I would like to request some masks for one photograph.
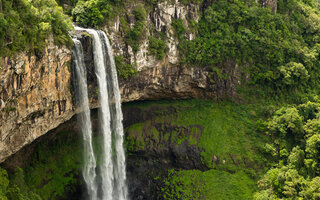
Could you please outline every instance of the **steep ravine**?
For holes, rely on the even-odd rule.
[[[2,165],[7,170],[12,173],[19,167],[31,174],[37,173],[35,170],[40,163],[43,163],[44,170],[48,170],[45,176],[38,171],[40,186],[33,182],[31,186],[36,186],[41,191],[55,182],[56,177],[62,176],[67,177],[76,177],[75,182],[67,181],[58,183],[65,187],[64,195],[54,195],[54,190],[48,190],[48,197],[52,195],[53,199],[81,199],[84,192],[84,184],[81,178],[81,169],[82,155],[77,153],[81,151],[80,139],[81,137],[77,126],[76,117],[72,117],[71,119],[44,135],[40,137],[7,159]],[[195,145],[188,145],[188,140],[179,145],[172,140],[163,141],[163,147],[153,148],[152,151],[141,149],[137,151],[133,149],[128,151],[127,160],[128,182],[130,195],[131,199],[159,199],[161,183],[161,179],[155,180],[155,176],[166,176],[167,171],[174,168],[181,169],[208,169],[201,163],[200,156],[200,149]],[[143,111],[141,108],[129,105],[124,105],[124,122],[125,128],[137,123],[141,123],[145,122],[149,119],[155,119],[160,115],[165,116],[177,113],[174,107],[163,108],[154,105],[151,109]],[[98,133],[98,113],[96,109],[92,111],[93,131]],[[57,171],[50,167],[48,160],[54,159],[54,165],[59,165],[60,162],[70,162],[65,167]],[[71,151],[65,152],[57,151],[57,148],[65,150],[66,146],[71,146]],[[173,132],[168,130],[170,132],[159,132],[159,138],[164,137],[166,133]],[[50,155],[49,151],[53,151],[57,154],[51,154],[50,158],[45,158],[41,155]],[[128,135],[125,146],[128,146],[130,138]],[[76,156],[69,160],[69,154],[75,154]],[[71,163],[77,164],[76,167]],[[77,144],[73,141],[80,142]]]
[[[94,165],[101,166],[106,154],[116,158],[120,157],[113,153],[102,153],[106,148],[101,147],[103,139],[99,125],[99,107],[98,96],[108,93],[99,89],[93,63],[93,44],[91,35],[79,29],[72,30],[71,17],[75,26],[100,29],[109,37],[112,48],[108,42],[108,57],[113,57],[117,66],[124,122],[124,142],[110,142],[109,149],[121,148],[121,160],[126,162],[117,162],[116,166],[126,164],[127,176],[123,167],[122,180],[127,179],[130,198],[135,200],[168,199],[258,200],[267,199],[318,199],[320,192],[320,142],[319,123],[320,103],[319,98],[320,70],[320,14],[318,1],[289,1],[265,0],[253,1],[169,0],[122,1],[88,0],[14,0],[2,0],[0,4],[0,67],[0,199],[17,200],[87,200],[86,176],[81,174],[81,169],[86,169],[82,142],[80,126],[76,123],[79,112],[75,91],[76,81],[71,38],[78,38],[84,48],[88,87],[89,105],[86,103],[87,122],[93,125],[87,132],[92,139],[91,158],[96,159]],[[109,103],[120,112],[120,96],[117,88],[117,99],[109,98]],[[99,186],[95,196],[104,196],[103,188],[113,188]],[[121,125],[121,112],[118,119],[108,131]],[[93,173],[100,174],[107,171],[97,167]],[[102,176],[95,179],[98,185],[103,182]],[[110,192],[110,198],[118,199],[116,193]],[[115,185],[120,182],[110,176]],[[107,57],[99,61],[111,62]],[[116,134],[106,134],[115,139]],[[57,7],[56,1],[63,9]]]
[[[242,80],[247,78],[235,61],[229,60],[220,66],[226,76],[222,76],[209,67],[188,67],[181,64],[179,60],[178,42],[174,35],[172,24],[177,18],[182,19],[183,23],[187,28],[186,35],[189,40],[193,40],[196,34],[189,29],[189,20],[198,20],[199,6],[164,1],[148,12],[146,22],[146,33],[138,51],[134,53],[131,47],[125,44],[123,34],[119,31],[120,19],[116,18],[104,28],[111,40],[114,54],[128,59],[137,69],[139,73],[128,79],[119,79],[122,103],[131,102],[124,106],[124,125],[127,129],[127,137],[126,144],[128,156],[128,180],[131,199],[161,199],[166,196],[174,193],[173,188],[166,186],[166,179],[171,179],[172,171],[182,169],[193,173],[192,170],[207,171],[222,168],[227,177],[231,177],[245,166],[257,170],[260,166],[259,161],[252,155],[246,156],[227,151],[217,155],[215,149],[208,148],[203,142],[209,133],[206,126],[209,122],[187,121],[178,122],[181,116],[188,116],[187,112],[200,114],[192,108],[196,108],[193,102],[186,101],[186,105],[181,107],[170,103],[164,106],[157,102],[145,109],[139,105],[139,101],[152,100],[175,99],[238,99],[236,88],[242,84]],[[56,46],[50,37],[44,53],[37,56],[24,52],[14,56],[0,58],[0,161],[5,168],[12,172],[17,167],[22,167],[26,172],[26,181],[45,199],[81,199],[83,185],[79,171],[81,165],[78,132],[75,122],[75,117],[78,112],[74,99],[72,55],[70,49],[64,46]],[[81,31],[74,32],[84,45],[85,59],[87,70],[90,107],[94,109],[98,107],[97,98],[97,84],[93,64],[92,39]],[[166,55],[161,61],[148,53],[148,38],[151,34],[153,28],[166,36]],[[136,22],[129,16],[128,20],[131,27]],[[203,120],[207,114],[205,110],[199,119]],[[94,112],[93,117],[95,122],[98,114]],[[133,12],[132,7],[128,6],[129,12]],[[244,189],[249,188],[246,183]]]
[[[0,101],[1,105],[0,126],[1,135],[0,146],[0,161],[4,161],[7,157],[11,155],[40,136],[55,128],[60,124],[64,123],[77,113],[77,110],[73,100],[71,56],[71,51],[64,47],[57,47],[49,39],[45,54],[40,58],[22,53],[18,56],[14,58],[1,58],[0,83]],[[189,68],[168,63],[164,63],[150,67],[144,68],[135,76],[128,80],[120,80],[120,87],[122,102],[127,102],[141,100],[176,99],[199,98],[237,98],[236,89],[240,84],[242,75],[238,66],[231,61],[225,64],[225,71],[230,75],[226,78],[221,78],[215,73],[210,71],[210,68]],[[92,64],[92,47],[88,38],[83,38],[89,42],[85,50],[86,55],[91,107],[93,108],[97,107],[96,81]]]
[[[256,117],[250,113],[256,108],[249,106],[241,106],[231,103],[191,100],[178,101],[155,101],[127,103],[123,104],[124,124],[126,132],[127,165],[129,192],[131,199],[163,199],[169,195],[174,196],[178,194],[182,188],[185,194],[192,192],[203,195],[207,199],[215,197],[222,199],[251,199],[256,186],[250,177],[260,171],[263,157],[255,149],[263,142],[263,138],[255,138],[249,125]],[[26,183],[45,199],[80,199],[84,191],[83,182],[80,175],[82,162],[80,137],[75,116],[55,129],[37,139],[30,145],[26,146],[20,151],[5,161],[2,166],[12,172],[18,167],[24,168]],[[182,173],[191,173],[191,177],[201,177],[205,172],[210,179],[203,178],[200,183],[194,180],[196,186],[188,185],[189,181],[185,180],[188,176],[180,180],[181,176],[177,174],[180,169]],[[95,108],[92,113],[94,132],[97,132],[98,114]],[[208,191],[202,184],[209,185],[216,185]],[[225,182],[222,188],[217,184],[221,179]],[[231,125],[236,122],[240,125],[236,128]],[[94,134],[95,141],[99,141],[99,136]],[[60,188],[59,193],[55,192],[56,187]],[[209,127],[208,122],[213,122]]]

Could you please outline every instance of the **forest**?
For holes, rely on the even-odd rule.
[[[320,28],[320,2],[316,0],[276,0],[276,7],[264,6],[259,2],[252,0],[181,0],[174,2],[167,2],[199,6],[199,20],[189,18],[187,27],[181,18],[174,19],[170,25],[174,31],[172,36],[177,43],[179,55],[177,65],[182,68],[191,68],[202,67],[226,82],[232,75],[224,67],[226,62],[235,62],[242,73],[241,81],[245,83],[237,88],[237,99],[214,99],[164,100],[146,103],[132,102],[122,107],[136,106],[142,109],[151,109],[154,104],[177,110],[176,115],[160,113],[153,119],[164,124],[174,118],[174,124],[178,126],[190,126],[197,124],[205,127],[200,140],[190,137],[169,136],[179,145],[185,140],[201,148],[201,162],[206,170],[171,169],[160,175],[154,175],[154,180],[161,180],[159,192],[161,199],[251,199],[259,200],[282,199],[320,200]],[[55,45],[73,48],[71,33],[74,29],[73,24],[87,28],[101,29],[109,26],[111,21],[118,18],[120,22],[119,31],[126,46],[131,48],[134,55],[143,47],[142,41],[148,41],[148,55],[153,55],[156,61],[166,63],[168,36],[147,23],[147,19],[152,18],[149,14],[157,5],[166,0],[56,0],[0,0],[0,57],[13,58],[22,51],[41,59],[49,38],[53,38]],[[10,172],[0,168],[0,200],[29,200],[54,199],[65,194],[69,186],[77,182],[76,175],[71,173],[80,169],[83,163],[79,159],[77,146],[72,139],[64,141],[61,139],[51,151],[40,145],[38,149],[38,161],[32,159],[30,166]],[[160,141],[156,127],[150,118],[142,122],[126,127],[126,145],[128,154],[158,148],[155,144]],[[118,75],[124,82],[128,82],[139,74],[136,59],[133,63],[125,54],[115,56]],[[227,164],[214,164],[212,156],[218,152]],[[51,169],[51,184],[47,187],[41,187],[44,178]],[[62,154],[65,160],[58,160],[59,168],[53,162],[54,153]],[[249,159],[238,165],[232,155],[238,155],[242,160]],[[224,146],[219,145],[215,138],[225,142]],[[125,7],[133,4],[131,14]],[[228,142],[235,138],[243,143]],[[67,178],[63,176],[68,173],[73,174]],[[221,179],[225,181],[224,185],[219,185]],[[193,39],[188,38],[190,34],[195,35]],[[68,151],[73,151],[75,155],[70,155]],[[147,135],[139,138],[137,134]]]

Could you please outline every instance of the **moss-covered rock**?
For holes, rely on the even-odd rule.
[[[238,104],[231,102],[225,102],[202,100],[176,100],[174,101],[159,101],[130,103],[124,107],[126,130],[126,140],[129,156],[128,166],[146,182],[151,178],[153,181],[144,184],[136,179],[128,178],[138,184],[145,185],[140,193],[136,187],[134,194],[146,193],[150,192],[146,187],[152,188],[156,194],[151,198],[181,199],[252,199],[257,187],[255,182],[268,163],[261,148],[265,142],[269,140],[268,136],[258,134],[261,127],[257,119],[264,117],[264,105]],[[133,158],[136,163],[131,163]]]

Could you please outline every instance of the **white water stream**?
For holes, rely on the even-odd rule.
[[[86,29],[75,27],[76,30],[82,30],[87,32],[92,35],[93,45],[93,52],[95,71],[99,89],[99,104],[100,102],[99,116],[100,130],[103,136],[102,143],[102,152],[101,163],[99,164],[100,172],[99,176],[101,180],[101,186],[97,186],[95,180],[88,180],[88,182],[84,176],[86,182],[90,199],[94,200],[97,195],[98,188],[101,187],[101,198],[97,199],[108,200],[128,200],[126,181],[126,173],[125,152],[123,146],[123,130],[122,119],[123,119],[120,100],[121,100],[117,76],[116,68],[112,51],[108,38],[104,32],[91,29]],[[95,161],[94,155],[91,159]],[[94,192],[90,192],[93,187]],[[90,121],[90,112],[88,121]],[[91,178],[95,179],[95,175]],[[87,155],[88,151],[84,154]]]
[[[114,173],[115,179],[115,186],[114,190],[118,200],[126,200],[127,198],[126,176],[126,172],[125,153],[123,146],[123,138],[124,134],[122,121],[123,117],[121,106],[121,99],[119,87],[118,82],[116,67],[113,54],[112,53],[112,48],[108,38],[104,32],[102,32],[103,38],[106,46],[105,47],[108,54],[110,67],[108,69],[109,79],[108,83],[112,85],[112,94],[110,95],[111,99],[112,97],[111,102],[113,102],[113,106],[111,110],[112,122],[112,128],[114,135],[114,142],[116,154]]]
[[[78,116],[78,124],[80,128],[82,135],[83,139],[84,157],[84,166],[82,172],[82,174],[86,184],[90,200],[97,200],[97,194],[96,171],[95,173],[96,163],[92,143],[92,126],[90,118],[90,112],[88,98],[88,93],[86,77],[86,68],[84,62],[84,58],[82,46],[80,41],[76,39],[73,39],[75,45],[73,51],[74,60],[75,66],[75,72],[77,84],[76,91],[79,103],[79,107],[81,111]]]

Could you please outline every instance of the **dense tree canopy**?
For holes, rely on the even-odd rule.
[[[184,36],[185,28],[179,19],[173,25],[180,40],[180,44],[181,58],[182,62],[194,66],[212,66],[221,65],[229,60],[234,60],[239,64],[243,66],[247,66],[250,73],[251,83],[266,86],[275,91],[286,90],[294,88],[306,91],[307,89],[319,85],[319,67],[320,39],[319,35],[320,31],[320,14],[317,2],[311,1],[290,0],[285,2],[278,1],[278,10],[275,14],[269,7],[263,7],[253,1],[234,1],[220,0],[215,2],[203,10],[202,16],[197,26],[197,35],[195,39],[190,41]]]
[[[263,134],[270,136],[274,140],[263,147],[264,153],[272,159],[271,163],[272,168],[267,170],[258,182],[259,191],[254,196],[255,200],[274,199],[320,199],[320,100],[313,94],[319,94],[320,84],[320,3],[316,0],[277,0],[277,12],[252,0],[221,0],[213,1],[181,0],[183,4],[194,3],[201,4],[200,17],[198,22],[188,19],[189,28],[185,26],[183,20],[178,18],[174,19],[171,25],[175,31],[173,35],[179,43],[180,60],[183,67],[196,66],[211,67],[213,72],[224,78],[229,75],[219,72],[225,63],[231,60],[243,68],[243,72],[249,75],[249,85],[262,90],[262,94],[275,94],[274,98],[289,91],[294,91],[295,104],[280,107],[273,113],[269,120],[256,124],[262,127],[249,128],[262,130]],[[115,0],[57,0],[60,5],[66,3],[72,6],[65,12],[73,16],[64,15],[62,8],[53,0],[0,0],[0,56],[10,56],[20,51],[27,51],[40,55],[46,45],[45,41],[51,34],[57,44],[72,44],[69,32],[72,28],[71,16],[76,24],[86,27],[102,27],[112,18],[119,15],[120,27],[124,42],[136,53],[139,49],[142,39],[148,39],[148,51],[158,59],[164,59],[166,51],[166,36],[153,30],[149,30],[150,36],[146,38],[147,21],[148,11],[159,1],[155,0],[140,1],[132,6],[132,13],[119,14],[127,1]],[[39,199],[38,195],[28,191],[24,181],[23,172],[19,170],[9,179],[7,172],[0,168],[0,200],[23,199]],[[119,75],[126,80],[137,72],[134,63],[129,63],[128,59],[123,56],[115,56]],[[195,194],[183,192],[184,188],[169,186],[173,181],[180,183],[184,174],[175,172],[174,178],[166,183],[169,193],[164,193],[165,197],[175,198],[171,191],[181,191],[181,195],[186,198],[195,195],[201,196],[197,187],[193,188]],[[53,185],[59,194],[64,192],[63,186],[55,187],[61,183]],[[187,35],[191,30],[196,37],[191,41]],[[41,196],[49,195],[45,189]],[[311,101],[301,101],[305,98]],[[41,185],[40,178],[37,184]],[[207,176],[215,178],[212,174]]]
[[[53,34],[56,44],[71,44],[71,40],[67,32],[72,29],[72,25],[71,21],[63,12],[62,8],[58,6],[55,0],[17,0],[13,1],[9,0],[0,0],[1,7],[0,14],[0,56],[9,55],[9,56],[19,51],[28,50],[33,50],[37,53],[41,53],[46,44],[45,39],[51,34]]]
[[[258,183],[260,190],[255,196],[255,199],[259,200],[268,199],[296,199],[315,200],[320,198],[320,125],[320,102],[316,97],[313,102],[309,101],[297,106],[283,107],[276,111],[267,124],[268,134],[274,137],[274,143],[266,145],[266,150],[270,153],[269,149],[273,149],[272,156],[278,161],[262,178]]]

